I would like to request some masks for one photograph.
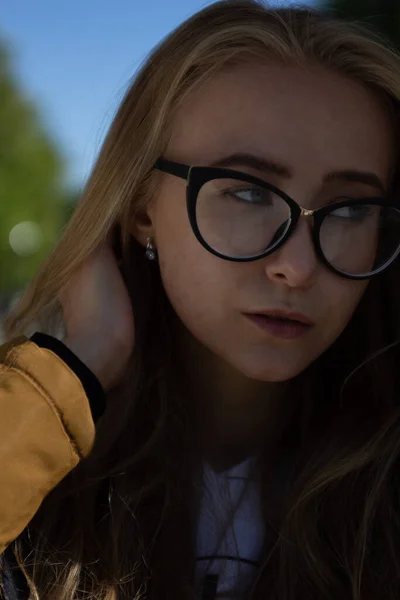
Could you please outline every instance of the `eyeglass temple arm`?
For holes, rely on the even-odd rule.
[[[160,158],[155,162],[155,168],[162,171],[181,178],[187,180],[189,174],[190,168],[189,166],[179,163]]]

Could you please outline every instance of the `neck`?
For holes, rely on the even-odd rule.
[[[189,396],[196,406],[196,413],[200,429],[202,452],[208,462],[218,469],[228,468],[251,455],[255,455],[270,448],[271,452],[278,441],[292,413],[292,401],[286,393],[287,384],[266,382],[250,379],[235,369],[192,338],[189,341],[185,333],[184,354],[188,376]]]

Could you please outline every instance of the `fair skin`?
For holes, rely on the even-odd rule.
[[[69,282],[60,299],[62,305],[66,334],[64,342],[96,375],[105,390],[112,388],[118,381],[124,370],[133,348],[134,340],[134,321],[130,301],[113,252],[111,248],[111,238],[109,238],[103,247],[98,250]],[[108,290],[114,290],[111,295]]]
[[[296,377],[332,345],[348,323],[368,284],[343,279],[322,265],[315,254],[310,235],[310,220],[302,217],[295,232],[283,247],[268,257],[249,263],[229,262],[214,256],[202,247],[193,235],[186,212],[185,180],[163,173],[159,193],[149,205],[145,217],[134,224],[133,234],[145,246],[147,237],[153,238],[158,251],[161,276],[170,302],[184,325],[183,341],[191,358],[194,388],[212,408],[217,437],[224,431],[228,444],[251,439],[260,430],[264,436],[267,419],[277,432],[283,417],[272,400],[281,395],[280,384]],[[343,171],[371,173],[388,189],[392,157],[391,124],[383,108],[373,94],[354,81],[316,66],[305,69],[268,64],[245,64],[216,75],[182,104],[173,124],[173,134],[164,157],[190,165],[210,165],[233,153],[250,154],[281,166],[280,172],[268,172],[240,161],[229,167],[264,179],[284,191],[304,208],[316,208],[343,196],[356,198],[382,196],[382,191],[370,182],[346,180]],[[244,313],[280,309],[303,314],[314,323],[305,334],[293,339],[281,339],[257,327]],[[117,331],[128,331],[129,343],[124,343],[117,332],[116,338],[127,350],[133,342],[133,323],[121,285],[117,285],[118,297],[113,300],[129,327],[114,324]],[[79,322],[69,344],[77,351],[83,345]],[[113,361],[109,358],[90,357],[92,369],[100,375],[101,366]],[[105,273],[115,268],[115,263],[107,254]],[[100,376],[114,383],[118,373],[111,376]],[[106,321],[104,327],[109,330],[113,325]],[[94,285],[102,285],[101,277]]]
[[[149,225],[138,233],[142,241],[143,234],[153,237],[159,251],[161,275],[169,298],[176,312],[191,334],[199,356],[206,357],[208,377],[199,372],[200,379],[213,384],[201,387],[203,399],[214,395],[220,413],[220,432],[233,427],[236,435],[244,430],[250,418],[250,428],[260,421],[259,398],[267,413],[271,410],[264,398],[276,395],[276,385],[271,390],[271,382],[284,382],[299,374],[334,342],[348,323],[368,283],[345,280],[331,272],[317,259],[310,237],[310,222],[303,218],[291,239],[276,253],[255,262],[239,263],[224,261],[205,250],[193,236],[186,213],[184,180],[164,173],[160,192],[148,208]],[[376,196],[382,193],[377,187],[358,181],[349,182],[341,175],[325,183],[331,173],[353,171],[374,173],[387,188],[392,156],[390,125],[385,113],[373,95],[352,81],[317,67],[308,70],[270,65],[240,65],[216,76],[184,103],[175,119],[172,139],[164,155],[169,159],[191,165],[210,165],[233,153],[250,154],[283,166],[291,175],[267,172],[241,162],[229,166],[267,180],[281,189],[305,208],[316,208],[343,196],[351,197]],[[296,339],[279,339],[254,326],[242,313],[272,309],[282,309],[302,313],[315,323],[306,334]]]

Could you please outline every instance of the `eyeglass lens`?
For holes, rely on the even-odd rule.
[[[213,250],[228,258],[250,258],[262,254],[283,238],[289,228],[291,214],[289,205],[283,198],[268,188],[255,185],[244,180],[221,178],[207,181],[201,188],[198,194],[196,206],[196,214],[197,224],[202,238]],[[335,209],[326,215],[320,229],[320,245],[325,258],[333,267],[349,275],[361,275],[370,273],[381,268],[397,253],[400,243],[400,211],[394,208],[370,204],[352,206],[350,202],[349,205]]]

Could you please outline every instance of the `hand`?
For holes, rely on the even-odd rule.
[[[60,298],[66,330],[66,338],[64,342],[95,374],[106,391],[117,383],[125,368],[134,346],[134,322],[131,303],[109,239],[104,246],[98,249],[68,283]]]

